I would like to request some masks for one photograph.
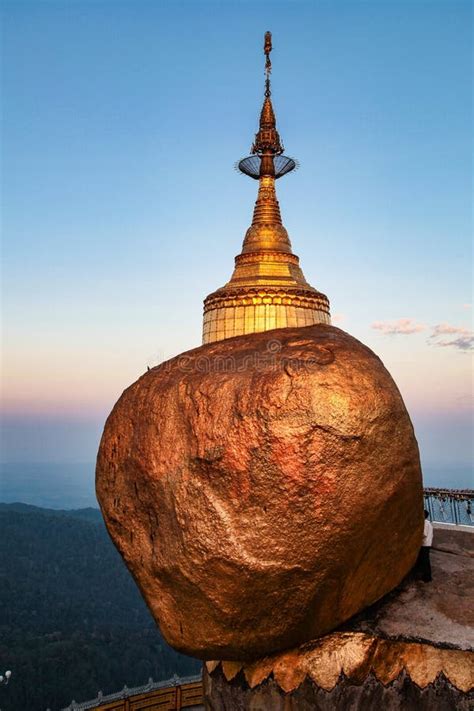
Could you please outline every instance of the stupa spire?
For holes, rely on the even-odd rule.
[[[238,162],[238,169],[246,175],[259,181],[258,194],[254,209],[252,223],[246,232],[241,253],[235,259],[235,269],[229,282],[205,299],[203,338],[204,343],[244,334],[284,327],[311,325],[318,322],[330,323],[329,302],[326,296],[308,284],[299,265],[299,258],[293,254],[287,230],[283,227],[274,181],[295,169],[297,161],[283,154],[284,148],[277,130],[275,112],[272,104],[270,76],[272,67],[270,57],[272,46],[271,32],[266,32],[264,43],[265,65],[265,83],[263,104],[260,115],[259,128],[252,146],[252,155]]]
[[[251,152],[262,157],[267,156],[281,155],[285,151],[276,128],[276,120],[271,98],[271,87],[270,82],[271,66],[270,53],[272,49],[272,39],[271,32],[267,31],[265,35],[264,52],[266,57],[265,66],[265,88],[263,105],[261,110],[259,130],[255,137]],[[261,160],[261,174],[275,174],[273,162],[272,160],[265,161]]]
[[[278,132],[276,128],[276,120],[271,98],[271,91],[270,80],[271,66],[270,53],[272,49],[271,33],[267,31],[265,35],[264,52],[266,56],[265,67],[265,83],[264,100],[260,115],[259,128],[251,149],[252,154],[257,156],[259,161],[258,171],[259,189],[251,226],[247,232],[243,246],[243,253],[270,249],[291,253],[291,246],[287,231],[283,226],[275,188],[276,173],[275,168],[275,156],[281,156],[284,149]],[[239,165],[240,169],[248,175],[248,170]],[[249,160],[244,158],[241,164]],[[253,173],[250,177],[256,177]]]

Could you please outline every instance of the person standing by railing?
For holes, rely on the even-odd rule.
[[[419,553],[416,565],[416,568],[423,582],[432,582],[432,575],[430,558],[430,554],[433,537],[433,526],[429,519],[429,512],[425,508],[424,513],[425,518],[422,544]]]

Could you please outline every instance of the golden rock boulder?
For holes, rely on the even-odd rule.
[[[332,326],[321,324],[242,336],[202,346],[151,369],[123,393],[107,421],[99,450],[97,469],[97,492],[108,529],[168,642],[179,651],[205,659],[251,659],[313,639],[329,631],[394,588],[414,564],[421,541],[423,525],[422,485],[418,448],[411,423],[397,387],[378,357],[356,339]]]

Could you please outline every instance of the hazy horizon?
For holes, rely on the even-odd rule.
[[[20,502],[45,508],[68,509],[98,507],[94,486],[95,462],[57,463],[10,463],[0,462],[1,481],[0,492],[0,503],[13,503]],[[456,488],[461,489],[472,488],[472,468],[468,466],[454,465],[450,467],[426,466],[423,471],[424,487]]]

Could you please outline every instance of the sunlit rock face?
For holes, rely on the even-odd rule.
[[[205,659],[250,659],[293,646],[326,633],[395,587],[414,564],[422,536],[422,488],[418,449],[410,420],[396,385],[378,357],[357,340],[336,327],[321,324],[252,334],[205,345],[175,358],[146,373],[122,394],[106,423],[97,462],[97,493],[110,534],[139,586],[167,641],[177,650]]]

